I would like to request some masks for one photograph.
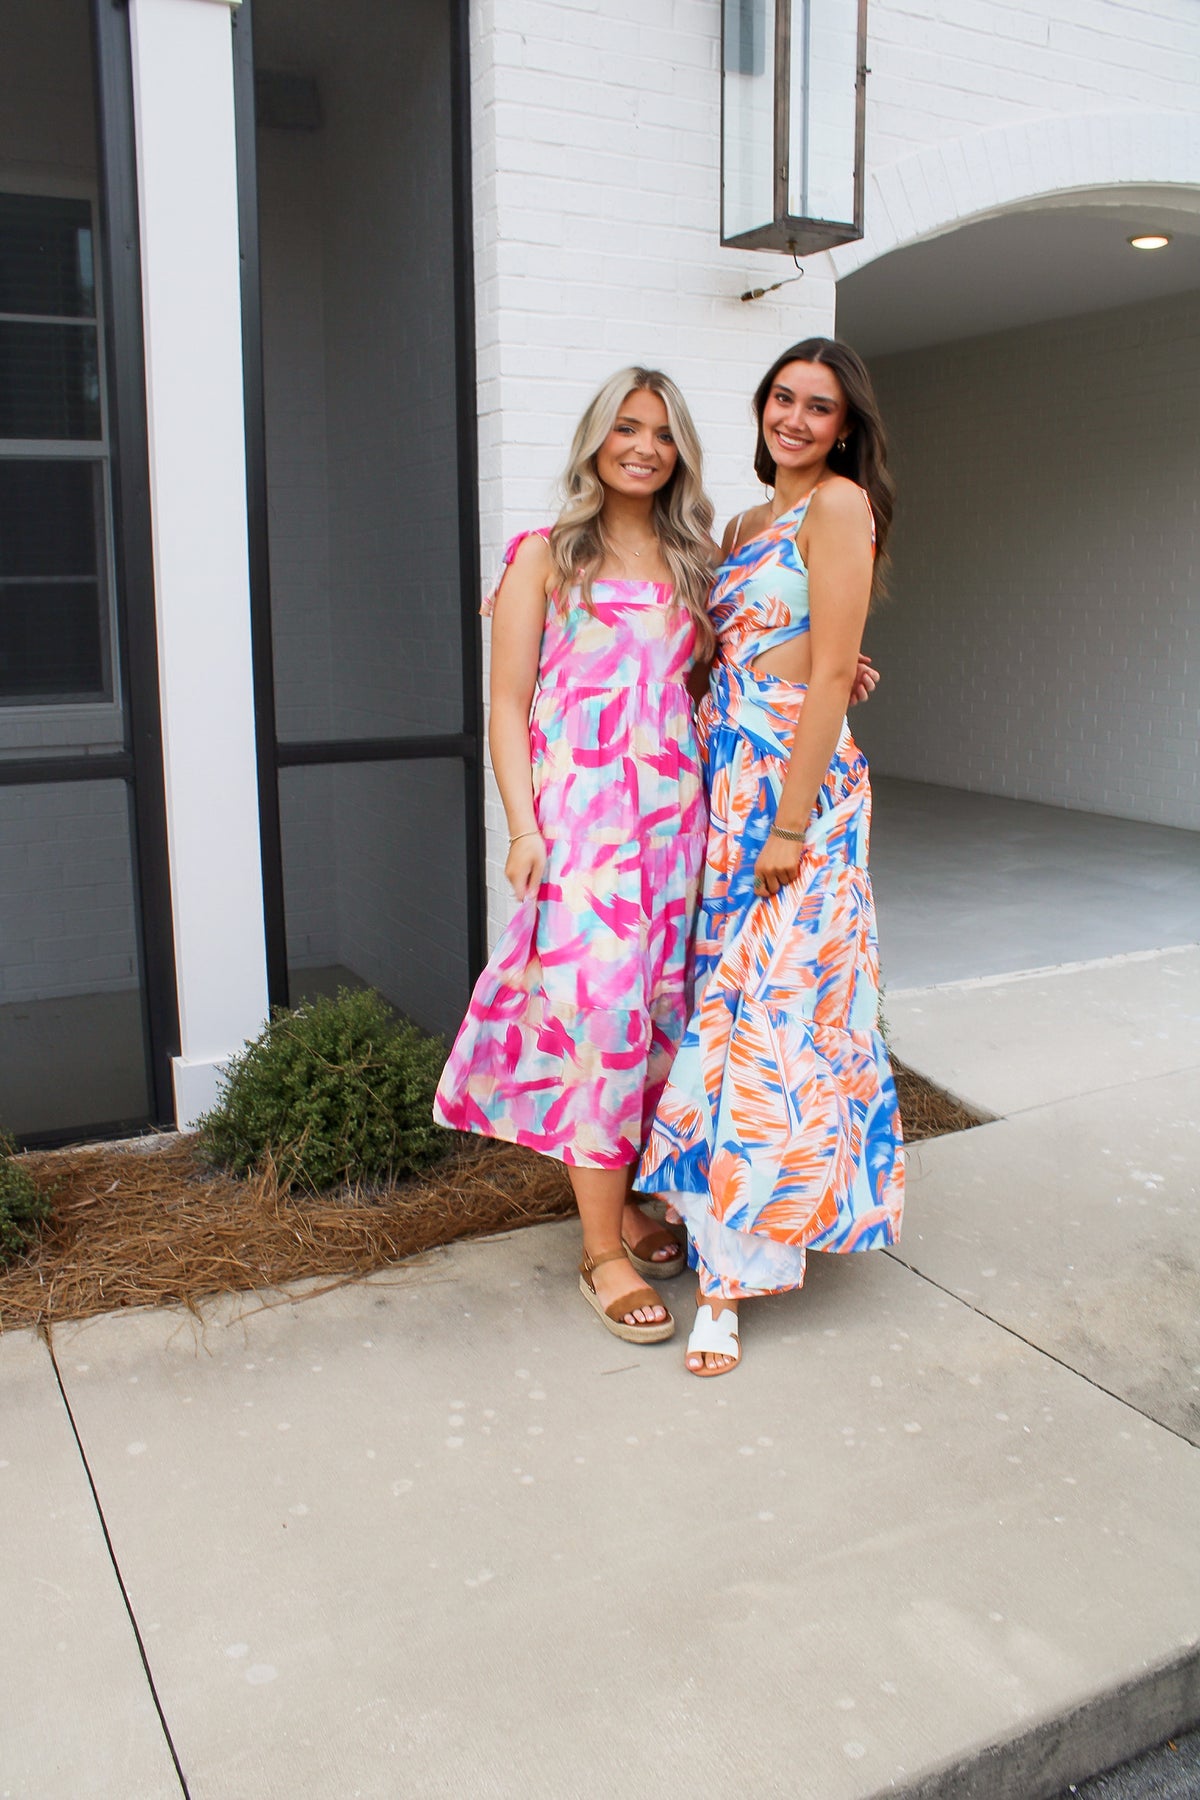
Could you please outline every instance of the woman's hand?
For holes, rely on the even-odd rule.
[[[803,849],[803,843],[781,838],[771,833],[755,864],[754,893],[761,897],[772,896],[797,878]]]
[[[538,831],[523,833],[510,844],[504,872],[516,899],[521,902],[531,895],[536,896],[540,887],[547,859],[546,843]]]
[[[873,665],[870,657],[860,652],[856,677],[849,698],[849,705],[852,706],[868,700],[881,679],[880,673]]]

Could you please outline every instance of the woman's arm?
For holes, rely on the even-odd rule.
[[[811,670],[775,822],[781,830],[804,834],[837,745],[850,696],[859,674],[860,645],[870,600],[873,569],[870,518],[860,491],[846,479],[824,486],[810,506],[805,521],[811,631]],[[769,895],[796,878],[804,843],[771,834],[756,863],[755,878]]]
[[[696,660],[687,673],[686,684],[694,706],[699,706],[708,693],[713,660],[710,655],[706,660]],[[735,537],[735,529],[744,515],[739,515],[727,523],[719,550],[715,543],[709,543],[713,572],[730,553]]]
[[[528,718],[536,681],[547,604],[546,586],[551,570],[550,551],[543,536],[532,534],[521,543],[497,591],[492,618],[489,743],[493,767],[507,819],[510,844],[504,872],[518,901],[538,891],[546,859],[546,848],[539,831],[534,805]]]

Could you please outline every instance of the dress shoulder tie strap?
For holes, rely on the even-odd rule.
[[[548,541],[552,529],[549,525],[523,530],[516,534],[506,545],[501,563],[494,580],[491,590],[485,595],[480,608],[481,615],[486,618],[492,615],[497,593],[506,572],[522,543],[530,536],[539,535]]]

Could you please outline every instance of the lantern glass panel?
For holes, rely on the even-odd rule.
[[[775,8],[773,0],[725,0],[722,235],[726,239],[770,225],[773,217],[775,161]]]
[[[846,222],[855,218],[856,101],[858,53],[857,7],[849,0],[788,0],[791,12],[791,75],[790,84],[788,214],[799,219]]]

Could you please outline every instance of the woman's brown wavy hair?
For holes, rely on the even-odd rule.
[[[777,467],[766,446],[762,422],[766,402],[783,368],[794,361],[828,366],[839,380],[847,405],[844,451],[834,448],[827,461],[830,471],[847,476],[867,492],[875,518],[876,550],[873,596],[878,597],[884,593],[888,543],[894,510],[895,485],[887,465],[887,439],[869,373],[856,351],[836,339],[813,337],[789,347],[774,362],[755,390],[752,403],[758,429],[753,469],[765,486],[774,486]]]

